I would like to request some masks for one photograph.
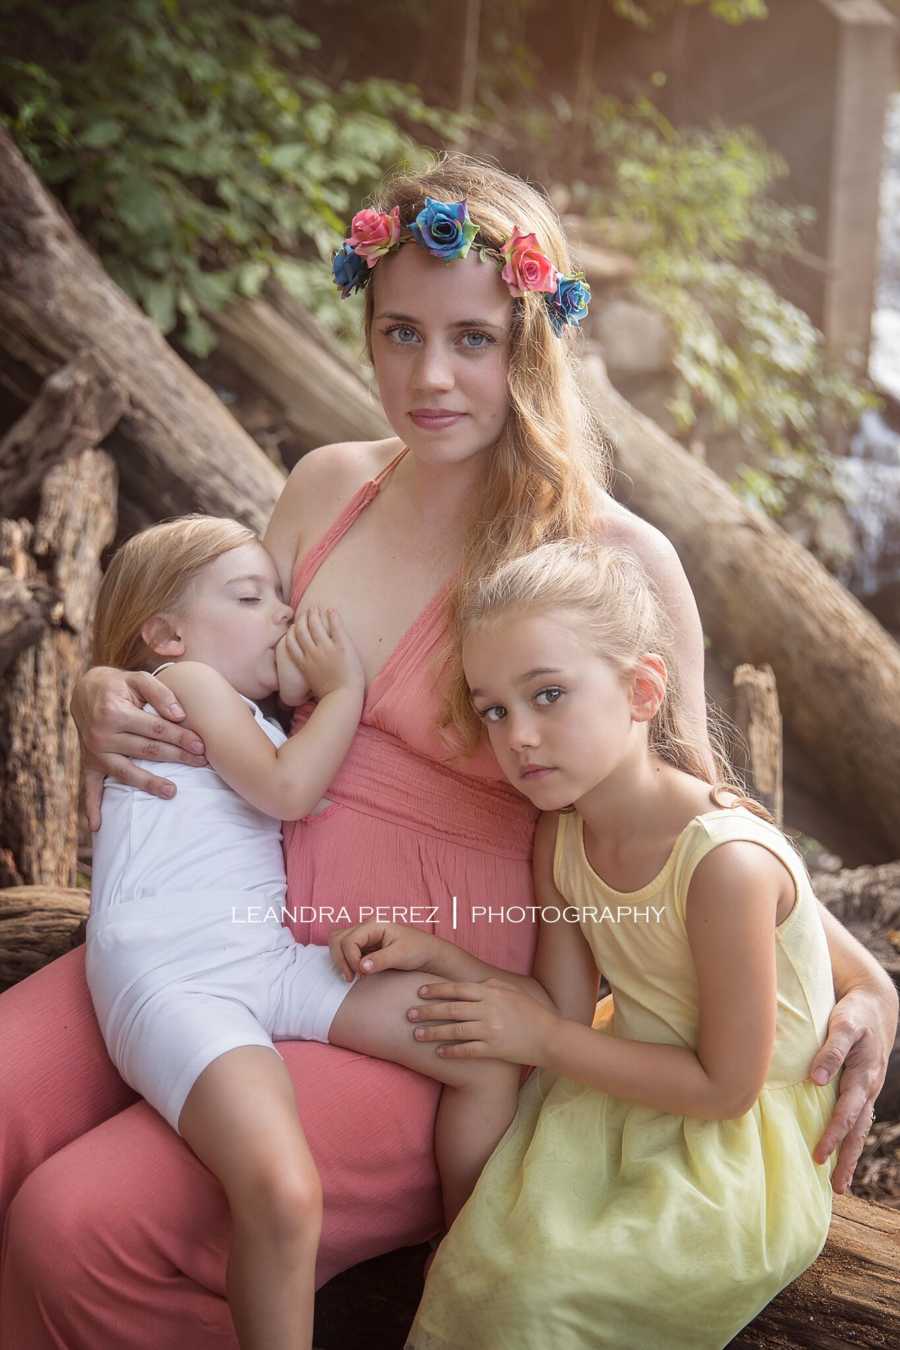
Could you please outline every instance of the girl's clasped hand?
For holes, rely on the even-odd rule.
[[[494,1058],[521,1065],[540,1065],[546,1043],[561,1019],[551,1007],[534,992],[524,992],[501,975],[478,981],[442,981],[421,985],[416,993],[427,1002],[410,1007],[406,1015],[411,1023],[420,1023],[411,1032],[417,1041],[435,1043],[435,1053],[446,1058],[469,1059]],[[333,961],[346,979],[391,970],[439,971],[447,943],[412,926],[371,921],[333,931],[328,940]]]

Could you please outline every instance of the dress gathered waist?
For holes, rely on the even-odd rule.
[[[346,757],[327,790],[327,799],[374,817],[468,848],[480,849],[502,857],[527,861],[531,855],[537,812],[532,804],[503,781],[471,777],[417,753],[396,736],[361,722]],[[307,704],[295,711],[294,732],[305,723],[316,705]]]

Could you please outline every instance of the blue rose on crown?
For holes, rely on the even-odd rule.
[[[477,235],[478,227],[470,218],[466,200],[447,203],[426,197],[425,205],[404,232],[397,207],[386,213],[367,208],[355,214],[351,223],[351,232],[333,258],[333,277],[344,298],[365,287],[377,262],[410,238],[442,261],[449,262],[466,257]],[[511,236],[500,246],[499,255],[504,264],[500,275],[515,298],[531,290],[543,293],[550,322],[557,337],[581,323],[588,311],[591,293],[583,273],[560,274],[539,247],[534,233],[524,234],[515,227]],[[495,251],[479,249],[482,258]]]

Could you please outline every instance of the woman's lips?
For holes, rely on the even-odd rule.
[[[465,413],[436,413],[410,412],[410,418],[417,426],[423,429],[444,429],[454,424],[463,417]]]
[[[553,767],[543,766],[536,766],[523,770],[519,777],[523,780],[532,780],[543,777],[550,773],[555,771]]]

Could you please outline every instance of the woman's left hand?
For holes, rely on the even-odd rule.
[[[490,1058],[523,1065],[540,1065],[544,1057],[544,1047],[561,1018],[530,996],[494,977],[483,982],[443,982],[420,986],[419,995],[430,1001],[409,1010],[409,1020],[419,1022],[440,1022],[445,1024],[417,1027],[414,1034],[417,1040],[440,1042],[436,1053],[451,1058]]]
[[[873,1121],[875,1101],[883,1086],[897,1022],[896,994],[890,1010],[876,993],[868,989],[856,989],[845,995],[836,1006],[830,1020],[828,1037],[811,1064],[810,1077],[821,1084],[830,1081],[842,1069],[837,1104],[824,1133],[812,1154],[816,1162],[823,1163],[839,1145],[840,1150],[832,1178],[833,1191],[843,1194],[847,1189]]]

